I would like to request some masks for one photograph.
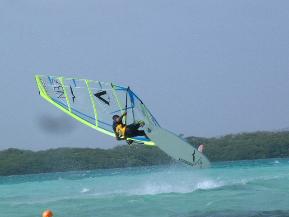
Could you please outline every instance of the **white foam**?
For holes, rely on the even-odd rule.
[[[197,189],[201,189],[204,190],[208,189],[212,189],[224,186],[222,184],[211,180],[206,180],[204,181],[203,181],[197,184]]]
[[[81,193],[86,193],[90,191],[91,190],[87,188],[83,188],[81,191]]]
[[[197,190],[204,190],[218,188],[223,186],[224,185],[220,182],[216,182],[212,180],[203,180],[196,183],[192,183],[186,182],[188,183],[169,183],[165,182],[161,183],[146,183],[137,187],[137,188],[132,189],[126,194],[133,195],[155,195],[159,194],[176,193],[189,193],[193,192]]]

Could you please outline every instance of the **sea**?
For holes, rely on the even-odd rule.
[[[170,165],[116,169],[54,173],[0,177],[0,217],[40,217],[43,211],[49,209],[53,211],[55,217],[274,217],[284,217],[289,216],[289,159],[272,159],[213,163],[210,169],[195,169],[180,163]]]

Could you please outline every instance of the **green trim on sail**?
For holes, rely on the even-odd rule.
[[[40,91],[40,95],[41,93],[47,95],[45,88],[44,88],[41,80],[39,76],[35,76],[35,77],[39,91]]]
[[[93,108],[94,113],[96,122],[95,125],[96,123],[96,127],[98,127],[98,115],[96,107],[96,103],[95,103],[93,95],[90,88],[90,81],[86,80],[85,81],[85,82],[87,86],[91,101]]]
[[[113,94],[121,111],[122,114],[124,114],[124,112],[123,109],[124,111],[123,107],[120,102],[117,95],[115,90],[115,86],[111,83],[112,89]]]
[[[63,89],[67,104],[70,112],[71,112],[71,107],[68,95],[67,94],[66,89],[64,85],[64,78],[62,77],[60,77],[59,80],[62,86],[62,90]]]

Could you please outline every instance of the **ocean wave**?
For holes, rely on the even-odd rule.
[[[206,179],[201,181],[196,182],[178,183],[166,181],[160,181],[160,180],[152,182],[148,181],[135,184],[135,186],[130,186],[129,188],[113,190],[114,189],[109,189],[106,191],[97,191],[90,190],[88,193],[97,197],[113,195],[126,196],[142,196],[149,195],[172,194],[170,193],[177,194],[182,194],[191,193],[200,190],[207,190],[216,189],[224,186],[223,182],[211,180]]]
[[[284,181],[284,184],[289,179],[289,175],[282,172],[275,174],[265,172],[250,174],[246,174],[247,171],[230,171],[229,174],[225,173],[221,176],[218,172],[209,173],[189,170],[181,171],[168,169],[156,173],[142,174],[134,176],[123,176],[121,173],[119,176],[111,177],[110,182],[93,178],[88,179],[83,183],[80,191],[82,194],[89,195],[96,197],[100,197],[112,195],[128,196],[170,194],[183,194],[192,193],[198,191],[206,191],[230,189],[240,189],[253,188],[257,185],[270,188],[271,184],[275,182]],[[103,183],[100,189],[100,180]]]
[[[278,181],[282,178],[288,179],[284,176],[260,176],[258,177],[241,178],[230,180],[222,180],[217,179],[215,180],[207,178],[193,182],[188,181],[184,182],[176,182],[173,180],[159,180],[142,182],[138,183],[133,186],[123,189],[103,191],[94,192],[93,194],[98,196],[113,195],[124,195],[129,196],[138,195],[140,196],[149,195],[172,194],[170,193],[179,194],[183,194],[192,193],[198,191],[210,191],[214,190],[235,189],[243,189],[252,185],[260,184],[266,185],[268,182],[269,184],[273,181]]]
[[[255,177],[230,180],[226,181],[217,176],[216,179],[212,179],[205,177],[200,178],[199,176],[197,182],[192,179],[188,179],[184,181],[166,179],[162,178],[155,179],[154,181],[149,180],[145,181],[140,181],[132,184],[128,182],[126,186],[121,184],[122,187],[101,187],[103,188],[93,187],[91,184],[88,186],[83,185],[79,190],[65,195],[61,195],[50,198],[45,198],[34,200],[31,197],[31,201],[23,200],[18,200],[15,204],[19,205],[22,204],[37,204],[48,203],[66,200],[88,199],[94,198],[121,197],[144,196],[156,196],[164,194],[189,194],[201,191],[208,191],[237,190],[241,190],[248,187],[252,184],[252,188],[261,181],[264,182],[270,181],[275,179],[278,180],[281,178],[278,176],[273,177],[265,176],[261,176],[259,177]],[[9,198],[1,198],[6,200]],[[208,207],[211,204],[207,204]]]

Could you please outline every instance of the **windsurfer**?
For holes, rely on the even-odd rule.
[[[144,130],[139,130],[139,128],[144,126],[145,125],[144,121],[140,121],[127,125],[123,123],[123,119],[127,114],[126,112],[119,116],[120,115],[115,115],[112,117],[113,121],[113,128],[117,140],[125,140],[128,138],[132,138],[138,136],[144,136],[147,138],[148,138]]]

